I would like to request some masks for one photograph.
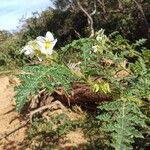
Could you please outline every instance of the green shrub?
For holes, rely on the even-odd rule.
[[[27,73],[19,75],[19,76],[23,83],[17,87],[16,104],[17,102],[16,108],[19,112],[22,109],[28,98],[31,94],[35,94],[42,88],[46,88],[50,93],[60,86],[67,90],[65,91],[71,90],[71,86],[74,81],[85,83],[88,86],[96,93],[104,93],[112,97],[112,102],[101,103],[98,109],[101,112],[96,116],[99,123],[97,127],[105,136],[109,137],[110,146],[117,150],[133,149],[133,144],[137,138],[143,138],[143,133],[147,133],[148,129],[147,123],[150,119],[146,116],[146,112],[142,107],[149,108],[150,82],[150,77],[149,62],[145,59],[144,48],[139,51],[139,47],[143,44],[143,40],[140,40],[133,44],[131,44],[125,39],[117,33],[113,33],[108,38],[101,29],[97,34],[95,38],[87,38],[74,41],[60,50],[58,60],[48,65],[38,64],[40,65],[27,66],[22,69]],[[78,69],[79,75],[77,72]]]

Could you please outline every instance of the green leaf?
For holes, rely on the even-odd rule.
[[[134,143],[134,138],[143,138],[142,134],[138,128],[136,127],[145,127],[147,126],[145,122],[147,117],[143,114],[135,103],[130,101],[116,100],[118,101],[103,103],[97,108],[104,112],[97,116],[97,118],[102,124],[101,128],[100,128],[103,132],[108,133],[111,137],[111,146],[115,148],[115,150],[132,150],[132,143]]]
[[[56,65],[48,66],[44,65],[32,66],[28,66],[23,68],[23,70],[27,73],[22,74],[18,76],[22,81],[22,84],[17,87],[16,90],[17,91],[16,98],[16,108],[18,112],[21,111],[21,110],[25,104],[29,96],[34,94],[40,90],[38,89],[44,88],[48,89],[50,92],[54,90],[58,87],[61,86],[63,86],[66,91],[70,89],[71,85],[71,84],[76,78],[67,67],[63,65],[55,64]]]

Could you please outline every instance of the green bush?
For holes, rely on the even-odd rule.
[[[110,102],[99,104],[98,109],[97,120],[98,124],[97,127],[108,139],[106,143],[109,143],[108,147],[112,147],[117,150],[133,149],[133,143],[135,144],[136,139],[144,137],[148,130],[147,124],[149,120],[148,116],[146,116],[147,112],[143,108],[149,108],[150,82],[150,76],[149,63],[145,57],[144,52],[144,48],[139,49],[143,44],[143,40],[140,40],[133,44],[131,44],[125,39],[117,33],[114,33],[109,36],[104,35],[103,30],[101,30],[97,33],[95,38],[87,38],[74,41],[61,49],[58,59],[47,65],[42,64],[23,67],[23,71],[27,72],[18,76],[22,80],[22,84],[17,87],[16,92],[16,109],[20,112],[26,102],[28,104],[29,96],[34,95],[42,88],[46,88],[49,93],[61,86],[69,93],[72,83],[76,81],[84,83],[88,86],[96,93],[104,93],[112,97],[112,101]]]

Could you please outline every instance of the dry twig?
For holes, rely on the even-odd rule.
[[[49,105],[46,105],[32,111],[28,114],[29,116],[30,123],[32,123],[32,119],[34,115],[38,113],[42,113],[44,111],[48,109],[51,110],[55,110],[60,108],[63,109],[65,108],[60,101],[56,100],[58,101],[53,102]]]

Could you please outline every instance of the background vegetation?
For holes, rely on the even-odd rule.
[[[100,28],[104,28],[107,35],[115,31],[117,31],[127,39],[132,42],[141,38],[147,38],[146,46],[149,47],[150,39],[149,19],[150,17],[150,7],[149,0],[114,0],[110,1],[104,0],[92,0],[94,1],[88,0],[81,1],[71,0],[52,0],[56,8],[54,9],[49,7],[46,11],[44,11],[39,15],[36,11],[31,18],[27,19],[22,19],[23,24],[21,30],[17,32],[13,33],[9,33],[8,31],[0,31],[0,63],[1,67],[4,66],[11,66],[19,64],[20,66],[23,62],[23,58],[20,59],[18,64],[17,60],[21,57],[18,53],[21,47],[28,41],[40,35],[44,35],[49,29],[58,39],[57,47],[63,46],[68,43],[75,39],[80,39],[78,38],[90,36],[93,29],[97,32]]]

